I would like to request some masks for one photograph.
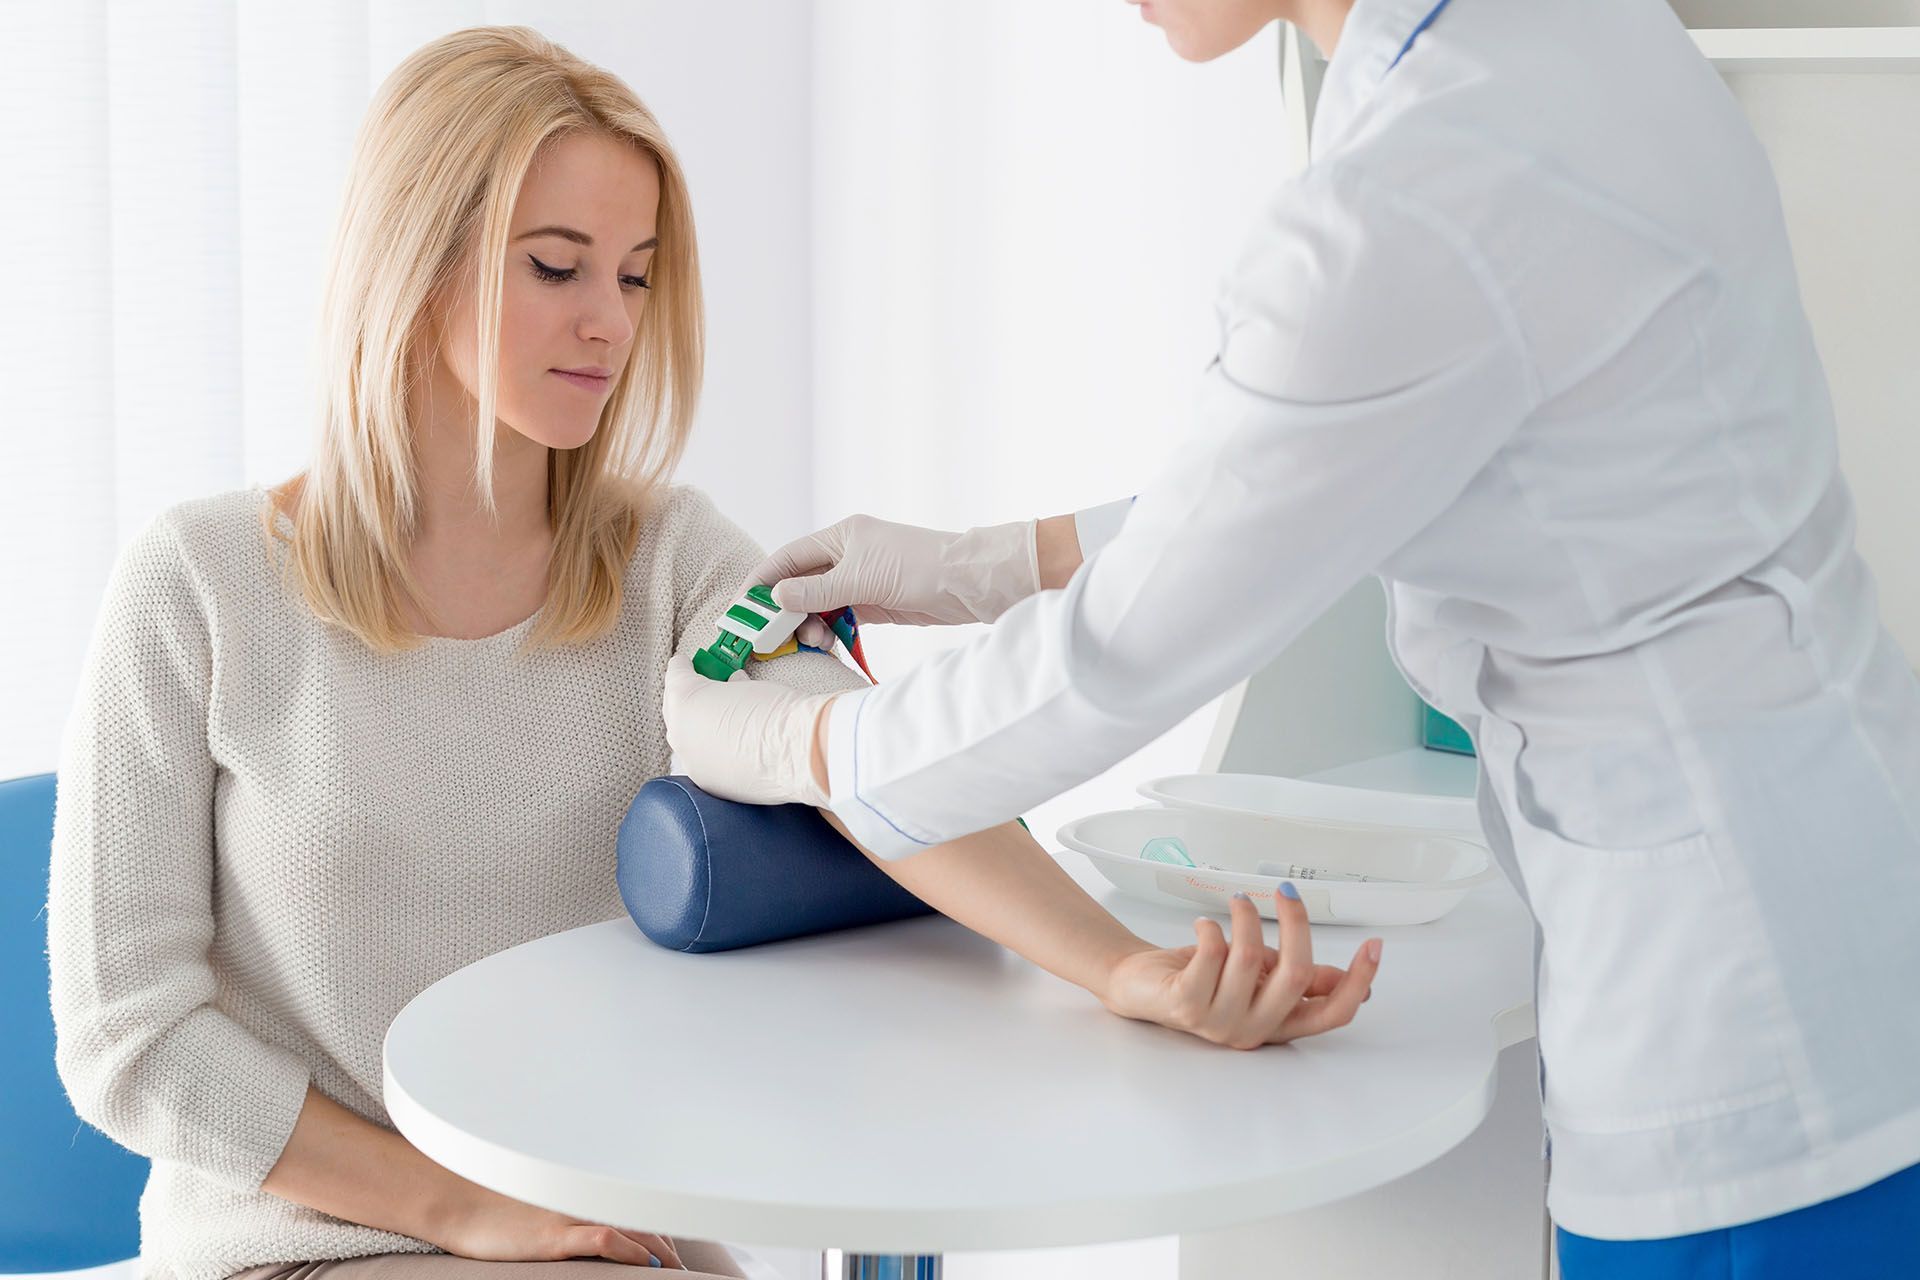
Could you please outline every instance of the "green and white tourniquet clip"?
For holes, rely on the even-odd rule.
[[[742,668],[751,654],[769,655],[786,645],[807,615],[804,611],[784,609],[775,602],[770,586],[754,585],[718,618],[719,635],[711,645],[697,651],[692,661],[697,672],[711,680],[725,681]]]
[[[693,664],[698,674],[723,683],[742,668],[750,656],[767,657],[788,647],[807,612],[779,607],[769,586],[754,585],[721,615],[717,622],[720,633],[712,644],[694,653]],[[870,680],[850,609],[841,609],[831,616],[834,629]],[[1022,828],[1031,831],[1023,817],[1015,818]]]

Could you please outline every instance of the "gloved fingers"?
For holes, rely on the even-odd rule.
[[[844,541],[839,535],[837,525],[793,540],[765,557],[755,568],[749,578],[749,584],[776,586],[785,579],[821,572],[834,566],[844,553]],[[781,595],[776,591],[776,601]]]
[[[828,652],[832,652],[836,638],[830,626],[817,616],[811,615],[802,622],[796,633],[796,637],[801,644]]]
[[[843,566],[836,566],[823,572],[785,578],[774,587],[774,598],[783,608],[800,610],[812,614],[823,614],[851,604],[858,610],[861,605],[871,603],[851,598],[859,591],[851,575]]]
[[[705,680],[695,669],[690,658],[680,652],[670,656],[663,677],[663,681],[668,703],[672,702],[674,693],[680,688],[691,687],[697,688],[697,685],[689,686],[687,682]]]

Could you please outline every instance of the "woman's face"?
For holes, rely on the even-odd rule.
[[[1278,0],[1127,0],[1140,7],[1142,19],[1162,28],[1171,49],[1183,59],[1194,62],[1209,61],[1242,46],[1273,20],[1286,16]]]
[[[541,151],[520,187],[511,223],[503,283],[496,417],[519,434],[552,449],[573,449],[591,440],[613,384],[625,366],[649,296],[646,281],[654,254],[660,174],[653,159],[629,144],[601,134],[577,133],[554,140]],[[445,371],[477,402],[477,329],[472,291],[463,288],[444,313],[441,341]]]

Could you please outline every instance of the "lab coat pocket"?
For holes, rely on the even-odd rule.
[[[1673,803],[1670,819],[1656,825],[1688,834],[1648,842],[1582,843],[1542,822],[1512,799],[1523,774],[1518,729],[1503,721],[1482,721],[1483,737],[1495,744],[1486,765],[1510,824],[1515,859],[1542,933],[1537,1021],[1546,1080],[1545,1112],[1556,1133],[1623,1134],[1709,1118],[1786,1090],[1777,1057],[1728,1053],[1727,1027],[1770,1025],[1773,999],[1745,957],[1755,954],[1739,935],[1752,925],[1728,886],[1716,833],[1677,818],[1692,805]],[[1629,807],[1651,799],[1622,790],[1614,802]]]
[[[1516,853],[1542,933],[1539,1035],[1547,1081],[1545,1108],[1551,1126],[1594,1134],[1622,1133],[1706,1119],[1786,1089],[1777,1060],[1728,1052],[1727,1027],[1766,1025],[1769,1009],[1743,948],[1728,936],[1729,898],[1711,835],[1703,833],[1655,846],[1602,849],[1578,845],[1548,832],[1515,830]]]

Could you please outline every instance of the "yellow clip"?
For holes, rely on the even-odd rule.
[[[799,646],[796,638],[791,637],[777,649],[767,654],[754,653],[751,655],[755,661],[765,661],[795,653],[799,651]]]

